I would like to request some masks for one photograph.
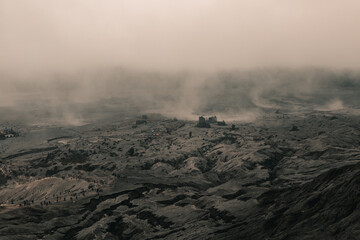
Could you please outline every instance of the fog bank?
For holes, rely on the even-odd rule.
[[[293,1],[277,0],[273,1],[259,0],[195,0],[177,0],[173,1],[161,0],[148,1],[144,0],[110,0],[106,1],[92,0],[69,1],[43,0],[28,1],[16,0],[1,0],[0,5],[0,72],[9,74],[25,76],[43,73],[64,73],[75,72],[80,69],[86,71],[111,67],[119,67],[166,71],[199,70],[212,71],[266,67],[292,67],[315,66],[335,68],[359,68],[360,56],[355,49],[360,49],[360,31],[358,27],[360,2],[356,0],[336,1],[309,1],[297,0]]]
[[[145,113],[160,113],[168,117],[176,117],[181,119],[196,120],[199,115],[217,115],[228,120],[238,120],[251,121],[268,112],[273,112],[279,109],[284,112],[307,110],[333,111],[344,109],[359,108],[360,73],[353,71],[334,71],[322,69],[267,69],[248,71],[223,71],[212,74],[206,74],[186,72],[169,73],[115,69],[104,71],[90,72],[79,75],[59,75],[52,78],[44,76],[37,81],[4,81],[0,90],[0,108],[2,109],[1,120],[21,120],[35,123],[50,122],[76,124],[87,122],[110,120],[114,121]]]

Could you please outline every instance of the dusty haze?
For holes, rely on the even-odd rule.
[[[73,1],[37,0],[33,1],[4,0],[0,2],[0,70],[9,73],[21,73],[50,71],[59,71],[118,66],[164,70],[194,69],[217,70],[227,68],[250,68],[276,66],[318,66],[344,68],[359,68],[360,56],[356,50],[360,48],[359,10],[360,2],[356,0],[312,1],[296,0],[292,1],[280,0],[269,1],[265,0],[216,0],[178,0],[174,1],[158,0],[149,1],[143,0],[100,1],[88,0]]]
[[[96,118],[116,112],[121,115],[144,111],[155,111],[178,117],[193,118],[198,114],[222,113],[229,117],[241,115],[243,119],[251,119],[263,113],[264,109],[279,107],[267,97],[304,95],[301,101],[306,101],[309,106],[320,109],[345,108],[355,103],[359,83],[360,39],[359,16],[360,2],[356,0],[340,1],[261,0],[255,1],[220,0],[174,1],[157,0],[97,1],[60,1],[38,0],[32,1],[0,0],[0,107],[5,113],[0,115],[2,119],[30,119],[37,123],[45,116],[67,122],[81,123],[83,119]],[[344,93],[344,88],[352,93]]]
[[[0,240],[64,239],[68,240],[115,239],[147,240],[161,239],[272,240],[287,239],[306,240],[313,239],[360,240],[360,0],[0,0]]]

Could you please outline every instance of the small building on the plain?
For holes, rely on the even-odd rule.
[[[197,127],[204,128],[209,128],[211,127],[209,122],[207,121],[206,120],[203,116],[200,116],[198,122]]]
[[[217,122],[217,117],[215,116],[211,116],[213,117],[209,117],[209,121],[208,119],[209,123],[215,123],[215,125],[218,121]]]
[[[219,126],[225,126],[227,125],[224,120],[222,121],[218,121],[216,116],[212,116],[207,119],[205,117],[201,116],[200,115],[199,120],[197,126],[197,127],[204,128],[209,128],[211,127],[210,124],[217,124]]]

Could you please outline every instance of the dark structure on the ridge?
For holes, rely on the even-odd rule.
[[[210,128],[210,123],[207,121],[206,120],[204,117],[200,116],[199,119],[197,126],[197,127],[204,128]]]
[[[217,121],[217,117],[215,116],[210,117],[207,119],[206,119],[202,116],[200,116],[199,119],[197,126],[197,127],[204,128],[211,128],[210,123],[212,124],[216,124],[220,126],[225,126],[227,125],[224,120],[222,121]]]
[[[217,123],[218,121],[217,122],[217,117],[216,116],[212,116],[211,118],[210,116],[208,122],[211,123]]]

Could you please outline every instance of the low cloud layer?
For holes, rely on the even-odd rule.
[[[110,0],[106,1],[92,0],[36,0],[32,1],[12,0],[1,0],[0,8],[0,120],[19,120],[36,123],[47,120],[76,124],[103,119],[115,119],[141,112],[159,112],[165,115],[194,120],[200,114],[217,114],[232,119],[250,120],[266,112],[277,108],[288,109],[305,108],[337,110],[352,106],[359,100],[356,96],[359,86],[360,41],[359,14],[360,2],[356,0],[338,1],[268,0],[173,0]]]
[[[168,73],[117,69],[84,73],[80,75],[70,75],[44,76],[35,82],[4,81],[0,96],[0,122],[4,120],[38,124],[80,124],[101,121],[114,121],[147,113],[160,113],[168,117],[176,117],[180,119],[196,120],[199,115],[216,115],[221,119],[251,121],[268,113],[273,113],[278,110],[282,112],[310,111],[314,110],[327,111],[335,111],[345,109],[359,108],[360,73],[352,71],[333,71],[321,69],[306,69],[293,70],[281,69],[274,69],[246,71],[223,71],[211,74],[198,74],[186,72]]]
[[[360,31],[358,26],[360,2],[356,0],[338,1],[310,1],[296,0],[292,1],[280,0],[271,1],[261,0],[225,0],[177,0],[173,1],[163,0],[111,0],[107,1],[91,0],[70,1],[44,0],[27,1],[15,0],[1,0],[0,5],[0,72],[23,77],[34,76],[33,81],[39,73],[57,73],[72,72],[110,67],[121,67],[164,71],[195,70],[215,71],[227,69],[242,69],[279,66],[288,67],[321,66],[341,68],[359,68],[360,56],[356,50],[360,48]]]

